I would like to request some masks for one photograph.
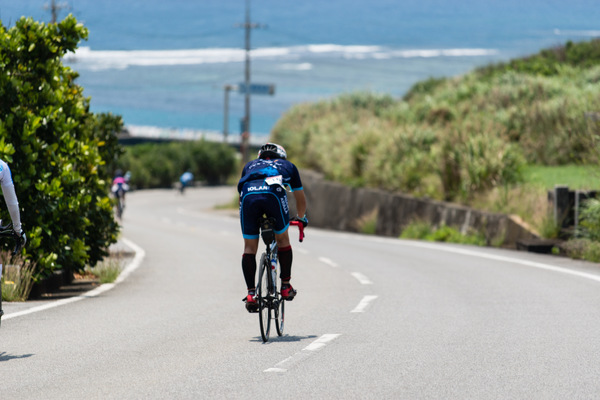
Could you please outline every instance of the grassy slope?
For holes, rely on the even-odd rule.
[[[557,166],[576,165],[596,165],[598,160],[597,139],[600,132],[600,123],[592,117],[600,108],[600,39],[542,51],[537,55],[479,69],[463,76],[447,79],[432,79],[417,83],[400,101],[384,94],[352,93],[319,103],[298,105],[287,112],[274,129],[272,138],[284,145],[300,166],[320,170],[329,178],[357,186],[372,186],[460,202],[496,211],[515,212],[536,225],[543,216],[533,216],[529,207],[519,207],[525,193],[532,197],[530,207],[539,212],[541,200],[545,203],[545,189],[556,184],[565,184],[586,188],[590,181],[581,178],[581,170],[574,167],[558,168],[567,174],[559,178],[552,178]],[[546,182],[533,188],[531,182]]]

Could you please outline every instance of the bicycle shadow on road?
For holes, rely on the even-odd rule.
[[[314,339],[318,337],[318,335],[297,336],[293,335],[289,335],[283,334],[285,335],[280,337],[278,336],[270,337],[268,342],[264,343],[265,344],[273,343],[278,342],[301,342],[305,340],[309,340]],[[250,340],[252,342],[256,342],[263,343],[262,337],[258,336]]]
[[[6,352],[1,352],[0,355],[0,362],[9,361],[15,359],[29,358],[30,357],[34,355],[34,354],[14,355],[7,354]]]

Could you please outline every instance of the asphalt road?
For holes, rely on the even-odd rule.
[[[41,304],[6,304],[7,317],[0,328],[0,399],[246,399],[250,398],[347,399],[594,399],[600,392],[600,273],[599,265],[560,258],[503,250],[418,242],[326,231],[308,227],[304,244],[293,240],[294,256],[293,282],[298,291],[297,299],[287,303],[285,335],[262,344],[257,315],[247,313],[241,300],[246,291],[240,266],[242,243],[236,212],[215,210],[212,206],[234,200],[234,188],[189,189],[183,197],[176,191],[159,190],[129,193],[124,218],[123,239],[139,252],[135,262],[121,282],[73,302],[50,308],[20,316],[16,313]]]

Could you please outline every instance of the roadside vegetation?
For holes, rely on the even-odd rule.
[[[429,241],[435,241],[453,243],[476,245],[483,246],[488,245],[487,241],[484,235],[476,232],[471,232],[463,235],[458,229],[445,225],[443,225],[437,228],[432,227],[429,223],[416,221],[408,225],[402,233],[400,237],[410,239],[417,239]]]
[[[115,282],[119,275],[123,269],[123,258],[118,256],[109,256],[109,257],[98,263],[93,267],[87,267],[84,271],[90,274],[97,279],[100,284],[111,283]]]
[[[28,238],[20,266],[32,265],[32,279],[36,281],[48,276],[57,270],[72,272],[97,263],[107,256],[108,246],[116,241],[119,228],[113,216],[109,188],[113,164],[122,151],[115,136],[122,128],[122,118],[109,114],[95,114],[90,112],[90,99],[83,96],[83,88],[75,84],[78,73],[62,65],[62,57],[69,52],[74,52],[80,42],[88,37],[88,31],[71,15],[60,22],[55,24],[46,24],[23,17],[11,27],[0,26],[0,157],[10,165],[21,210],[21,219]],[[6,222],[10,220],[6,207],[0,205],[0,218]]]
[[[2,260],[11,260],[10,263],[2,265],[2,275],[0,282],[2,293],[2,300],[7,301],[26,301],[32,289],[35,265],[29,261],[25,261],[22,257],[17,255],[11,258],[11,253],[8,251],[1,251],[0,256]]]
[[[272,140],[281,143],[299,166],[322,172],[326,178],[357,187],[375,187],[459,203],[484,210],[516,214],[539,231],[551,235],[555,232],[547,207],[547,191],[559,183],[581,189],[597,188],[599,170],[600,102],[600,39],[587,42],[566,44],[526,58],[484,67],[459,77],[426,80],[418,83],[401,99],[374,93],[351,93],[315,103],[297,105],[287,112],[274,128]]]
[[[195,180],[210,185],[216,185],[225,183],[237,169],[238,162],[235,150],[226,144],[216,143],[201,140],[192,142],[148,143],[129,146],[124,147],[124,153],[118,161],[118,168],[131,172],[130,186],[137,189],[156,188],[170,188],[178,181],[181,174],[186,171],[193,172]]]
[[[204,143],[172,143],[160,148],[152,145],[133,146],[125,149],[118,143],[117,134],[123,130],[122,117],[104,113],[96,114],[90,112],[90,98],[84,97],[82,87],[76,84],[78,73],[62,64],[62,57],[73,51],[88,37],[88,30],[70,14],[61,22],[48,24],[24,17],[8,28],[0,22],[0,141],[0,157],[10,165],[21,210],[21,219],[29,241],[20,258],[12,259],[4,258],[0,261],[10,265],[2,279],[3,298],[8,299],[27,297],[32,285],[61,270],[69,274],[82,273],[87,267],[99,272],[101,279],[114,280],[120,269],[111,264],[94,268],[108,256],[108,247],[117,240],[119,226],[114,217],[113,202],[109,194],[114,170],[120,168],[133,172],[133,185],[142,188],[171,186],[185,170],[191,170],[197,178],[211,184],[222,183],[237,167],[235,152],[224,145]],[[0,219],[10,221],[6,206],[0,206]]]

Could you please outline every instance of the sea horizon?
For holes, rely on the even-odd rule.
[[[313,0],[288,5],[276,0],[252,0],[250,4],[250,20],[257,25],[251,32],[251,83],[274,86],[273,95],[251,95],[251,133],[266,137],[284,113],[296,104],[319,101],[350,92],[368,91],[400,98],[417,82],[430,78],[450,77],[467,73],[478,67],[536,53],[543,49],[563,45],[569,40],[578,41],[600,37],[600,8],[591,0],[574,0],[567,4],[557,0],[489,0],[484,4],[465,0],[449,4],[442,0],[399,3],[393,0],[331,0],[325,3]],[[121,115],[126,126],[218,132],[225,128],[225,86],[244,82],[244,34],[245,2],[233,2],[173,0],[168,4],[154,0],[105,0],[101,6],[93,0],[72,0],[61,3],[60,20],[70,13],[89,29],[89,39],[80,43],[76,53],[65,56],[64,63],[79,73],[77,83],[83,87],[93,112],[109,112]],[[22,0],[0,4],[0,18],[4,26],[11,26],[21,16],[30,16],[39,21],[49,21],[49,11],[43,8],[47,0]],[[227,124],[230,135],[240,134],[245,98],[240,92],[230,91]]]

